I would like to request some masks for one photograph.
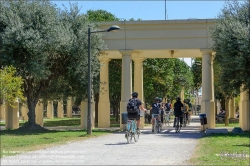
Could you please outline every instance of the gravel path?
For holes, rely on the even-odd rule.
[[[199,132],[199,123],[191,123],[191,125],[182,129],[179,133],[175,133],[173,127],[168,127],[164,126],[162,133],[156,134],[152,134],[150,126],[141,131],[140,139],[136,144],[133,140],[132,144],[127,144],[126,141],[124,132],[120,132],[109,134],[99,137],[81,141],[79,141],[49,148],[7,157],[1,158],[1,165],[190,165],[189,160],[199,139],[204,134]]]

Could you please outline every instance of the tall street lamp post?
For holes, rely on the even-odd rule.
[[[88,31],[88,106],[87,123],[87,134],[91,135],[92,133],[92,122],[91,105],[91,90],[92,84],[91,80],[92,82],[91,67],[91,44],[90,39],[91,41],[91,33],[106,32],[111,32],[111,31],[113,32],[118,30],[122,30],[121,29],[119,26],[115,25],[114,25],[109,28],[110,29],[98,31],[91,31],[89,26]]]

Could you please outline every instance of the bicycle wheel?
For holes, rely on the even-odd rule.
[[[178,132],[180,132],[181,128],[180,121],[180,117],[178,117],[178,125],[179,129],[178,127]]]
[[[158,133],[160,133],[162,129],[162,124],[158,123]]]
[[[157,121],[158,120],[154,119],[154,125],[153,130],[155,134],[157,131]]]
[[[186,123],[187,123],[186,119],[186,115],[184,115],[183,120],[183,127],[186,127]]]
[[[179,128],[179,118],[176,118],[175,127],[176,134],[178,132]]]
[[[131,131],[127,131],[126,133],[127,143],[130,144],[132,140],[132,135]]]
[[[139,135],[141,135],[137,132],[135,132],[134,135],[134,140],[136,143],[139,139]]]

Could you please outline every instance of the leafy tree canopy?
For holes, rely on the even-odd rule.
[[[17,69],[17,74],[21,76],[24,81],[24,91],[27,98],[29,113],[29,124],[35,124],[35,107],[40,97],[47,92],[55,90],[53,87],[62,85],[81,92],[83,96],[87,94],[87,41],[87,27],[94,28],[98,26],[88,21],[84,15],[79,13],[79,8],[75,5],[71,5],[70,11],[58,9],[48,1],[44,0],[35,1],[25,0],[19,0],[17,1],[1,1],[0,4],[1,13],[0,18],[0,41],[1,45],[0,52],[1,55],[0,60],[1,64],[9,66],[12,65]],[[93,77],[97,77],[99,70],[99,64],[97,57],[100,51],[106,48],[100,34],[96,33],[91,35],[91,51],[92,71]],[[52,84],[56,86],[51,87]]]
[[[237,1],[228,1],[219,15],[215,25],[211,30],[211,36],[214,43],[213,45],[213,49],[216,53],[215,59],[215,63],[218,63],[220,66],[220,75],[219,79],[220,85],[223,91],[227,92],[227,96],[228,96],[239,89],[241,85],[245,84],[245,89],[250,89],[250,77],[249,79],[250,71],[250,40],[249,12],[249,1],[244,1],[242,4]]]

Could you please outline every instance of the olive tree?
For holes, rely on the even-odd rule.
[[[0,42],[1,46],[0,51],[1,56],[0,59],[2,65],[12,65],[16,68],[18,75],[22,77],[24,85],[24,91],[29,111],[28,116],[29,120],[24,126],[28,128],[40,128],[35,121],[35,108],[38,101],[42,95],[49,91],[53,91],[53,87],[64,85],[72,89],[78,89],[78,93],[86,96],[87,92],[87,48],[87,28],[97,29],[97,25],[90,23],[79,11],[76,5],[71,6],[70,11],[64,10],[60,10],[50,2],[46,0],[30,1],[32,0],[19,0],[17,1],[0,1],[0,8],[1,12],[0,19]],[[99,51],[106,48],[100,34],[92,34],[91,47],[91,55],[93,78],[96,76],[99,70],[99,63],[97,59]]]

